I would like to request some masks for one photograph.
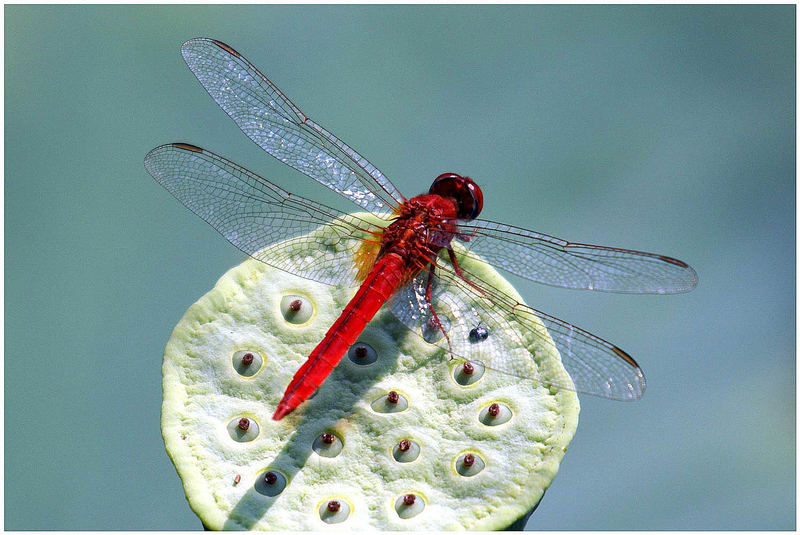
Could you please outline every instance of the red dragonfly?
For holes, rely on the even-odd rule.
[[[207,91],[248,137],[271,155],[340,194],[378,218],[346,213],[291,194],[253,173],[213,153],[186,143],[163,144],[145,157],[146,170],[172,194],[244,252],[265,263],[300,276],[327,284],[359,286],[355,295],[291,381],[272,418],[278,420],[301,405],[327,377],[379,309],[385,305],[416,334],[443,346],[452,359],[470,360],[479,355],[486,368],[553,386],[613,399],[634,400],[642,396],[646,383],[641,369],[628,353],[599,337],[528,306],[462,268],[459,259],[465,256],[540,283],[567,288],[629,293],[676,293],[689,291],[697,285],[696,272],[683,261],[657,254],[571,242],[528,230],[477,218],[483,205],[482,191],[472,179],[449,172],[436,177],[428,193],[406,199],[382,172],[340,140],[301,112],[277,87],[234,49],[218,40],[192,39],[182,46],[182,57]],[[518,356],[509,355],[509,345],[524,351],[532,343],[545,347],[557,347],[569,377],[537,377],[535,365],[521,366]],[[264,253],[265,247],[288,239],[294,254]],[[517,338],[513,344],[498,342],[507,337]],[[317,230],[325,223],[330,225],[324,234]],[[535,360],[528,351],[526,363]],[[298,260],[297,250],[307,254]],[[430,338],[431,329],[440,339]]]

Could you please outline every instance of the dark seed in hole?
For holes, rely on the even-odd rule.
[[[327,507],[328,511],[334,513],[339,511],[341,506],[340,502],[339,502],[335,500],[332,500],[328,502]]]
[[[469,339],[474,342],[482,341],[488,338],[488,331],[485,327],[481,326],[477,326],[470,331],[469,335]]]
[[[238,485],[240,483],[241,479],[241,475],[239,474],[237,474],[234,479],[234,485]]]
[[[334,443],[336,436],[330,433],[322,433],[321,438],[322,442],[329,445]]]
[[[403,498],[403,504],[407,506],[411,506],[415,503],[416,497],[414,494],[406,494]]]
[[[500,407],[497,403],[493,403],[493,404],[489,406],[488,411],[487,411],[489,415],[493,417],[497,417],[499,415],[500,411]]]
[[[469,362],[464,362],[462,369],[463,373],[467,375],[472,375],[474,371],[474,366]]]
[[[253,363],[254,359],[254,357],[252,353],[246,353],[246,354],[242,356],[241,362],[243,366],[249,366]]]
[[[463,460],[463,465],[466,467],[470,467],[474,464],[475,460],[475,457],[471,454],[466,454]]]
[[[238,423],[238,429],[239,429],[244,432],[248,430],[250,426],[250,423],[248,418],[241,418]]]
[[[398,403],[399,399],[399,395],[398,393],[394,391],[390,391],[387,395],[387,401],[390,403],[394,404]]]
[[[367,357],[368,353],[367,347],[359,345],[361,346],[356,346],[354,350],[354,356],[359,359],[363,359]]]
[[[270,471],[269,471],[265,473],[264,479],[266,484],[269,485],[273,485],[277,482],[278,478],[276,474]]]
[[[400,441],[398,445],[398,449],[401,451],[406,451],[410,449],[411,444],[409,440],[408,439],[404,439]]]
[[[289,305],[290,310],[293,312],[297,312],[301,309],[302,305],[302,301],[299,299],[294,299]]]

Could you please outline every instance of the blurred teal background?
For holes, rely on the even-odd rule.
[[[331,192],[269,157],[248,140],[208,96],[182,61],[178,47],[191,36],[210,36],[231,44],[271,77],[303,110],[371,160],[409,194],[420,193],[440,172],[457,171],[479,179],[486,197],[484,216],[573,240],[661,252],[685,260],[699,272],[700,284],[691,294],[672,296],[610,295],[554,289],[511,278],[531,304],[609,339],[635,355],[648,377],[648,391],[639,403],[617,403],[583,396],[580,426],[557,478],[526,527],[533,529],[794,529],[795,521],[795,6],[621,6],[373,7],[363,6],[139,7],[5,6],[5,529],[201,529],[163,447],[159,429],[161,354],[172,329],[187,307],[244,256],[154,182],[141,165],[146,151],[161,143],[184,140],[213,150],[302,195],[351,210]]]

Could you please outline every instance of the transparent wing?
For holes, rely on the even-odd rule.
[[[207,222],[239,249],[262,262],[302,277],[329,284],[357,285],[356,270],[352,260],[354,252],[364,239],[372,237],[383,229],[359,218],[291,194],[249,171],[215,154],[188,144],[176,143],[156,147],[145,156],[145,167],[153,177],[188,208]],[[264,251],[266,247],[286,240],[286,246],[267,255]]]
[[[465,360],[479,360],[489,369],[524,379],[538,381],[552,386],[617,400],[634,400],[641,397],[645,389],[645,379],[639,366],[627,353],[610,343],[568,323],[531,308],[465,270],[464,274],[472,284],[467,283],[449,267],[438,262],[432,293],[433,307],[447,331],[450,347],[443,336],[437,336],[431,321],[432,315],[424,298],[427,272],[423,272],[398,292],[389,305],[395,316],[416,334],[451,351],[454,358]],[[567,373],[540,356],[554,348],[558,350]],[[470,333],[479,326],[487,330],[488,336],[481,340]]]
[[[280,90],[240,54],[224,43],[206,38],[188,40],[182,47],[182,54],[189,67],[211,96],[236,123],[247,136],[271,155],[349,199],[362,208],[378,214],[390,213],[406,199],[381,172],[351,148],[303,114]]]
[[[688,292],[696,286],[698,277],[692,268],[680,260],[657,254],[617,248],[569,242],[551,236],[512,226],[483,220],[459,222],[461,237],[473,258],[533,281],[560,287],[626,293],[649,293],[662,294]]]

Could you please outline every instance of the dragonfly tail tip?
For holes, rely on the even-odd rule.
[[[289,405],[284,402],[280,402],[276,410],[271,418],[276,421],[280,420],[294,410]]]

